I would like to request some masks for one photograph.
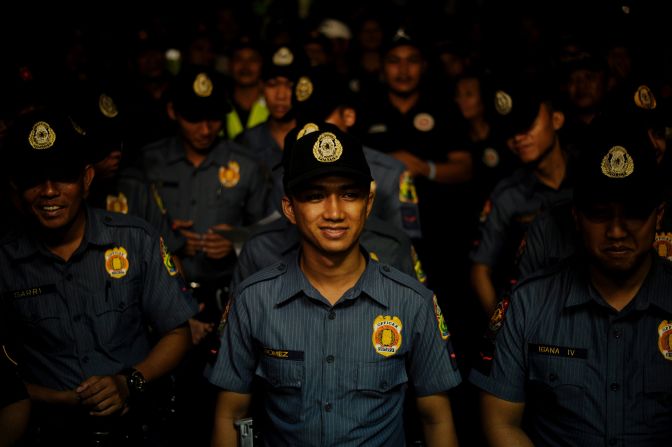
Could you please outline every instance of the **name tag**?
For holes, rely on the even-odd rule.
[[[545,355],[557,357],[587,359],[587,349],[568,347],[538,344],[528,344],[528,352],[531,354]]]
[[[8,292],[2,295],[6,299],[14,299],[27,298],[39,296],[45,294],[53,293],[57,292],[55,284],[46,284],[48,285],[43,285],[25,289]]]
[[[270,357],[281,359],[291,360],[295,360],[304,361],[304,351],[292,351],[279,349],[275,349],[264,347],[263,352],[265,356]]]

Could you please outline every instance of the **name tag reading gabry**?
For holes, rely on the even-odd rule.
[[[528,346],[528,352],[531,354],[535,354],[569,358],[587,359],[587,349],[579,348],[548,345],[540,344],[530,344]]]

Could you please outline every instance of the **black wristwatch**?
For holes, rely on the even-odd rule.
[[[146,380],[140,371],[134,368],[128,368],[123,370],[118,374],[126,376],[126,378],[130,396],[132,398],[138,397],[144,395],[146,387]]]

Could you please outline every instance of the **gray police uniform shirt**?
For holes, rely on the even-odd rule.
[[[141,164],[149,181],[157,186],[165,208],[173,219],[190,220],[194,222],[192,230],[198,233],[206,233],[213,225],[226,224],[236,227],[253,224],[264,216],[264,203],[267,189],[265,177],[257,162],[247,154],[244,148],[235,143],[222,140],[216,143],[199,167],[194,167],[186,158],[185,151],[179,138],[175,137],[156,142],[144,148],[142,152]],[[191,281],[206,281],[229,277],[232,273],[235,262],[234,253],[221,260],[208,259],[202,252],[193,257],[183,257],[182,261],[186,278]]]
[[[413,386],[416,395],[421,397],[446,391],[458,385],[461,379],[455,364],[451,359],[452,351],[445,322],[430,291],[392,267],[370,260],[358,282],[333,306],[309,283],[298,265],[299,254],[294,253],[281,262],[262,270],[242,283],[229,313],[216,363],[209,377],[211,383],[223,389],[241,393],[251,393],[253,378],[260,380],[264,395],[264,409],[272,426],[264,429],[266,445],[404,446],[404,432],[402,418],[404,395],[408,385]]]
[[[541,211],[561,201],[571,199],[572,195],[572,189],[563,184],[557,191],[540,182],[534,173],[528,168],[521,168],[508,178],[500,182],[494,190],[481,215],[481,223],[479,227],[479,238],[470,254],[471,261],[489,266],[494,269],[499,269],[496,273],[495,282],[505,281],[518,277],[514,267],[517,251],[529,225]]]
[[[672,434],[672,298],[672,264],[654,256],[652,269],[634,300],[619,313],[610,307],[590,284],[585,264],[572,258],[521,283],[513,292],[496,341],[493,363],[489,376],[473,369],[469,378],[476,386],[501,399],[513,402],[525,402],[528,425],[525,429],[535,445],[556,446],[660,446],[669,444]]]
[[[115,374],[138,363],[147,356],[156,337],[180,326],[196,313],[197,307],[191,296],[183,292],[177,279],[175,267],[165,259],[167,253],[157,232],[139,218],[88,208],[85,234],[81,245],[67,262],[55,256],[22,229],[15,229],[0,242],[0,291],[2,299],[2,319],[3,337],[18,363],[19,371],[24,380],[58,390],[73,389],[89,376]]]
[[[243,280],[262,269],[279,261],[289,253],[298,250],[300,246],[300,236],[297,228],[286,219],[282,218],[260,228],[245,242],[237,260],[230,288],[233,294],[236,288]],[[416,274],[411,242],[407,235],[400,230],[385,223],[374,217],[369,217],[366,222],[360,238],[360,242],[373,258],[381,262],[389,264],[406,274],[415,278]]]

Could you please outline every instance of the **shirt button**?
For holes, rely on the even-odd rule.
[[[387,381],[382,381],[380,384],[380,388],[383,389],[387,389],[389,385]]]
[[[331,310],[328,315],[328,317],[330,320],[334,320],[336,317],[336,312],[333,310]]]
[[[620,387],[619,384],[615,383],[613,383],[610,385],[610,389],[613,391],[618,391]]]
[[[326,404],[325,404],[324,408],[326,412],[331,412],[332,408],[332,404],[328,403]]]
[[[329,363],[333,363],[334,360],[334,356],[333,355],[329,355],[326,357],[326,361]]]
[[[608,440],[608,444],[613,446],[617,444],[617,439],[613,438],[611,438]]]
[[[556,381],[557,381],[558,377],[555,373],[551,373],[550,375],[549,373],[549,380],[553,382]]]
[[[619,339],[620,339],[622,335],[622,331],[620,330],[615,330],[613,333],[614,338]]]

